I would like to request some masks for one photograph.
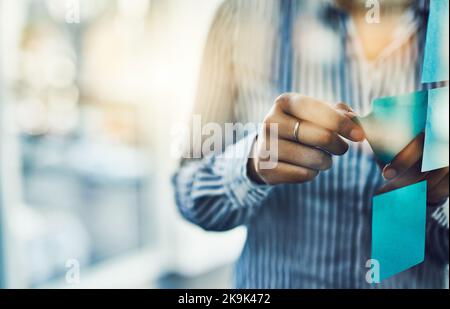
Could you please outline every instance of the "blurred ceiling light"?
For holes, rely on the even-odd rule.
[[[66,106],[59,104],[50,108],[49,107],[48,122],[48,127],[50,132],[54,134],[62,135],[67,134],[75,130],[78,124],[79,116],[77,108],[72,106]]]
[[[150,0],[132,0],[134,1],[126,0],[118,0],[117,4],[119,12],[119,14],[123,17],[132,19],[141,18],[141,19],[145,17],[148,13],[150,6]]]
[[[27,134],[34,135],[38,135],[43,134],[47,132],[47,107],[40,100],[34,99],[30,99],[20,102],[16,107],[16,120],[20,130]]]
[[[66,87],[72,83],[76,76],[76,67],[73,59],[76,59],[74,52],[67,43],[68,42],[60,37],[47,38],[42,36],[29,41],[27,47],[22,51],[21,58],[21,63],[23,78],[33,89],[41,89],[49,85],[56,87]]]
[[[54,88],[49,90],[47,102],[48,102],[49,106],[62,105],[68,107],[76,107],[79,100],[80,91],[76,85],[72,85],[68,87],[63,89],[56,89]]]
[[[39,58],[35,52],[29,51],[24,51],[22,54],[22,72],[24,81],[33,89],[40,89],[45,87],[45,82],[42,78],[42,73],[40,65],[42,64],[42,59],[41,61],[37,61]]]
[[[45,72],[45,77],[46,81],[50,86],[58,88],[68,87],[75,81],[77,72],[76,66],[74,62],[68,57],[64,56],[60,56],[55,58],[49,62]]]

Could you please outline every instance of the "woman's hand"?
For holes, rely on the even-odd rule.
[[[248,174],[251,179],[259,183],[273,185],[287,183],[300,183],[312,181],[320,172],[332,168],[332,155],[342,155],[346,153],[349,147],[347,143],[342,137],[357,142],[364,140],[364,131],[352,121],[352,114],[350,108],[343,104],[334,107],[328,103],[294,93],[282,94],[275,102],[274,106],[264,120],[264,127],[269,131],[272,125],[278,125],[278,133],[276,137],[278,146],[278,160],[272,169],[264,169],[261,164],[271,159],[265,157],[265,150],[270,148],[271,138],[270,132],[266,132],[265,136],[259,136],[259,140],[254,146],[252,156],[248,163]]]
[[[427,180],[428,184],[428,203],[433,204],[442,202],[449,197],[449,167],[433,171],[421,173],[424,144],[424,134],[421,134],[412,142],[396,157],[392,163],[384,167],[383,172],[383,177],[390,181],[381,189],[381,193],[387,192],[422,181]]]

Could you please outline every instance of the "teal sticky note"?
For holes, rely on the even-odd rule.
[[[427,185],[426,181],[374,197],[373,204],[372,233],[372,259],[378,261],[381,281],[389,278],[423,262],[425,257],[426,212]]]
[[[427,34],[423,67],[422,78],[422,83],[429,83],[449,80],[449,0],[431,0],[430,5],[430,11]]]
[[[371,113],[365,117],[357,118],[356,121],[361,125],[365,132],[367,139],[379,161],[385,165],[391,163],[396,156],[417,137],[420,133],[424,132],[427,118],[428,95],[427,91],[421,91],[393,97],[385,97],[374,100]]]
[[[422,171],[426,172],[450,166],[449,165],[449,87],[430,89],[428,96],[428,109],[425,133],[424,153],[423,156]]]

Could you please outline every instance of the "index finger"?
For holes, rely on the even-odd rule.
[[[338,134],[350,140],[357,142],[364,140],[364,134],[363,129],[359,126],[349,117],[328,103],[309,97],[297,94],[285,94],[278,98],[277,100],[283,111],[301,120],[305,120],[313,123]]]

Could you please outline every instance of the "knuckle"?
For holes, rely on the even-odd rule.
[[[316,152],[314,155],[313,161],[314,163],[314,167],[320,170],[325,170],[329,168],[331,164],[331,157],[328,155],[324,153],[320,152]]]
[[[305,181],[311,181],[315,179],[318,175],[318,171],[312,170],[305,170],[301,173],[303,174],[302,177]]]
[[[270,127],[270,126],[273,122],[274,117],[274,113],[273,111],[271,112],[265,116],[264,121],[263,119],[263,123],[266,127]]]
[[[321,160],[321,169],[323,170],[327,170],[331,168],[333,163],[331,156],[324,154],[323,153]]]
[[[336,107],[337,109],[341,109],[348,110],[348,105],[342,102],[338,103],[337,102]]]
[[[276,98],[275,103],[276,107],[277,106],[283,107],[287,102],[289,102],[291,95],[288,93],[284,93],[282,94]]]

